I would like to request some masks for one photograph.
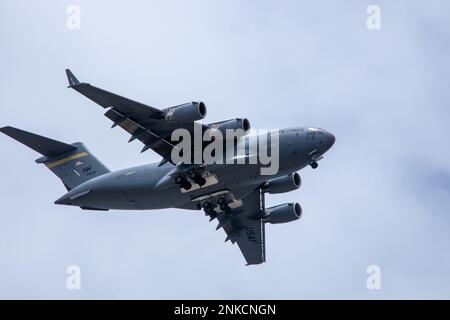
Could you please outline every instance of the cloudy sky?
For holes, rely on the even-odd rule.
[[[316,170],[306,168],[301,172],[303,187],[295,192],[267,197],[269,206],[298,200],[304,208],[302,220],[284,225],[267,226],[267,264],[247,268],[237,247],[224,242],[225,234],[200,213],[173,209],[152,211],[96,213],[52,204],[66,189],[44,166],[33,163],[39,155],[5,136],[0,136],[2,179],[0,186],[0,298],[190,298],[291,298],[450,298],[450,179],[449,120],[450,30],[448,1],[343,1],[53,1],[4,1],[0,2],[0,57],[3,65],[0,74],[0,126],[11,125],[67,142],[83,141],[111,170],[160,160],[151,150],[141,155],[139,142],[127,144],[128,135],[119,129],[112,130],[101,108],[67,87],[64,70],[68,66],[82,80],[156,107],[166,107],[194,100],[206,101],[209,122],[236,117],[248,117],[254,128],[277,128],[293,126],[319,126],[335,134],[338,141]],[[82,290],[66,289],[66,268],[70,265],[80,265]],[[368,30],[366,8],[373,3],[381,8],[381,30]],[[81,29],[67,29],[67,6],[74,4],[81,8]],[[366,285],[369,265],[378,265],[381,271],[381,290],[369,290]]]

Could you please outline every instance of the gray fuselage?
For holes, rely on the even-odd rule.
[[[104,174],[85,182],[73,189],[54,203],[85,207],[103,209],[112,209],[135,210],[169,208],[200,209],[199,205],[193,199],[222,190],[227,190],[233,193],[235,198],[241,199],[263,183],[274,178],[298,171],[308,165],[310,161],[323,155],[333,144],[335,140],[334,136],[326,131],[318,128],[298,127],[279,130],[279,169],[275,175],[261,175],[261,168],[267,166],[260,164],[214,164],[208,165],[208,171],[215,175],[219,181],[215,184],[187,192],[182,192],[179,186],[173,183],[159,188],[158,183],[176,167],[169,162],[161,166],[155,163],[138,166]]]

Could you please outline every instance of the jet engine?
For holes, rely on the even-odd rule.
[[[241,129],[245,132],[247,132],[250,128],[250,123],[248,119],[244,118],[234,118],[236,119],[232,119],[214,123],[209,124],[210,128],[219,130],[224,134],[225,134],[227,129],[232,129],[234,130]]]
[[[165,110],[165,120],[169,122],[178,123],[187,123],[202,119],[205,117],[207,112],[205,103],[201,102],[192,102],[186,103],[181,105],[169,108]]]
[[[301,179],[299,173],[291,173],[291,174],[269,180],[263,187],[263,191],[273,194],[279,193],[283,193],[295,190],[299,188],[301,184]]]
[[[287,203],[266,209],[265,215],[262,219],[263,222],[268,223],[275,224],[291,222],[299,219],[302,213],[302,209],[299,203]]]

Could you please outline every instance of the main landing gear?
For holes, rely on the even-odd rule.
[[[215,209],[218,205],[221,211],[227,213],[231,211],[231,209],[226,202],[227,201],[223,198],[218,198],[215,205],[211,202],[209,201],[203,202],[202,206],[206,214],[207,215],[213,218],[218,215]]]
[[[190,179],[195,183],[197,184],[201,187],[206,184],[206,179],[204,178],[200,175],[194,172],[191,172],[189,175]]]
[[[175,183],[179,185],[179,186],[187,191],[191,189],[193,185],[192,186],[193,183],[198,185],[199,187],[203,187],[207,182],[207,181],[200,173],[196,172],[191,172],[186,175],[180,175],[175,178]]]
[[[210,202],[207,201],[202,204],[202,206],[204,210],[206,215],[210,216],[212,219],[216,217],[217,215],[216,211],[214,210],[215,206]]]
[[[181,176],[177,176],[175,179],[175,183],[179,185],[180,185],[180,187],[185,189],[186,190],[190,190],[192,186],[192,185],[185,177]]]
[[[224,198],[220,198],[217,200],[217,204],[219,205],[220,210],[227,213],[231,211],[231,209],[227,204]]]

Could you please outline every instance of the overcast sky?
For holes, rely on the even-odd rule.
[[[287,194],[267,196],[268,205],[299,201],[304,209],[302,219],[286,225],[267,225],[267,264],[246,268],[238,246],[223,242],[226,236],[199,211],[167,210],[98,213],[52,204],[66,192],[61,182],[44,166],[33,163],[40,155],[5,136],[0,136],[2,179],[0,186],[0,298],[183,298],[239,298],[450,298],[450,187],[449,112],[450,30],[448,1],[229,1],[0,1],[0,103],[1,113],[0,126],[11,125],[66,142],[81,141],[112,170],[160,160],[151,150],[140,155],[140,143],[127,143],[128,135],[119,128],[112,130],[102,108],[67,87],[64,69],[70,67],[79,79],[156,107],[167,107],[194,100],[206,102],[209,122],[247,116],[254,128],[278,128],[294,126],[319,126],[335,134],[336,143],[316,169],[306,168],[301,172],[303,187]],[[66,267],[80,265],[82,290],[66,289]],[[381,30],[368,30],[366,9],[371,3],[381,7]],[[81,7],[81,30],[67,29],[67,7],[73,3]],[[377,264],[381,270],[381,290],[368,290],[366,268]]]

